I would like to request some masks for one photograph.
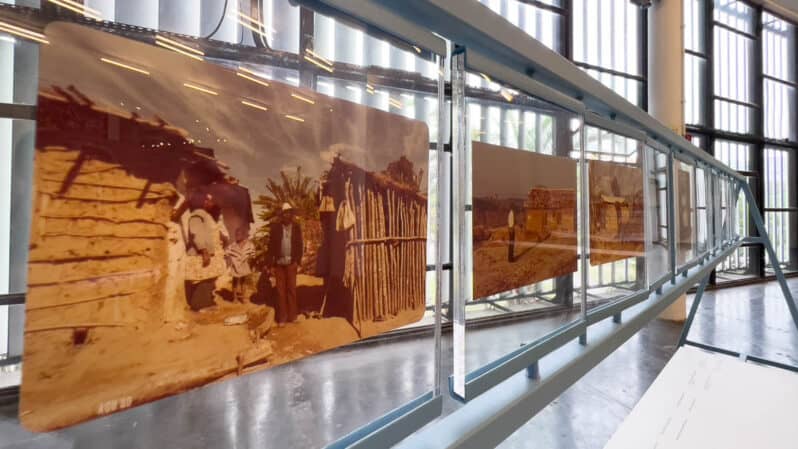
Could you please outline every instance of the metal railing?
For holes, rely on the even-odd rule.
[[[650,280],[648,287],[587,311],[585,287],[581,289],[582,318],[468,373],[462,360],[455,359],[455,374],[450,377],[450,393],[465,405],[419,432],[415,432],[429,421],[418,418],[431,410],[414,403],[398,415],[395,411],[329,446],[366,448],[387,447],[409,436],[398,447],[417,448],[483,448],[497,445],[696,284],[700,284],[680,344],[698,344],[686,338],[711,271],[742,245],[756,243],[764,246],[772,260],[778,260],[767,236],[764,223],[744,177],[678,135],[595,80],[561,56],[553,52],[497,16],[489,15],[475,2],[448,0],[367,1],[321,0],[300,2],[311,7],[324,6],[376,26],[376,19],[363,12],[361,6],[368,5],[439,34],[453,43],[452,64],[452,153],[455,184],[453,188],[453,287],[455,355],[465,339],[465,298],[469,297],[463,267],[469,254],[460,246],[467,238],[464,225],[466,176],[466,152],[465,71],[478,71],[525,93],[579,114],[587,125],[601,120],[600,127],[639,139],[647,146],[666,155],[666,185],[663,235],[668,255],[667,276]],[[677,261],[674,167],[676,161],[693,165],[693,186],[697,166],[702,169],[708,189],[703,208],[692,205],[693,223],[698,223],[698,213],[705,213],[707,240],[699,252],[696,238],[692,260]],[[739,191],[743,192],[759,236],[746,239],[736,235],[732,212]],[[798,311],[777,262],[773,267],[794,321],[798,327]],[[587,236],[585,222],[581,220],[583,287]],[[405,34],[382,21],[385,31],[413,43],[414,35]],[[582,200],[582,217],[586,216],[587,202]],[[580,165],[585,166],[583,138]],[[526,370],[527,377],[515,376]],[[581,191],[588,189],[583,179]]]
[[[478,368],[468,371],[463,360],[455,360],[455,374],[449,378],[451,394],[464,404],[448,416],[419,431],[442,414],[442,393],[437,382],[433,390],[394,410],[331,444],[329,448],[380,448],[395,444],[409,448],[483,448],[497,445],[695,285],[700,284],[680,344],[700,344],[686,338],[711,271],[743,244],[756,243],[765,246],[796,327],[798,323],[798,308],[788,288],[763,221],[745,177],[704,152],[585,73],[568,60],[551,51],[497,15],[488,14],[477,2],[452,0],[292,0],[300,4],[330,14],[346,16],[386,34],[437,53],[445,53],[438,35],[452,42],[450,89],[443,89],[443,75],[439,79],[439,108],[451,107],[452,142],[438,142],[438,155],[446,144],[451,147],[454,185],[452,191],[453,245],[451,306],[454,310],[453,340],[456,352],[462,358],[465,333],[465,299],[470,296],[466,270],[469,254],[463,244],[469,237],[465,224],[467,174],[466,146],[465,76],[467,70],[482,72],[533,97],[552,103],[579,116],[583,125],[596,126],[639,141],[642,154],[649,150],[665,155],[665,163],[656,174],[667,179],[664,202],[656,216],[665,223],[662,236],[668,257],[666,275],[649,280],[646,286],[589,310],[587,306],[588,208],[586,175],[581,177],[580,227],[581,233],[581,318]],[[676,160],[702,167],[710,189],[703,212],[714,237],[691,260],[681,263],[677,260],[676,201],[673,185]],[[733,205],[742,190],[759,236],[745,239],[734,234]],[[436,303],[436,373],[440,372],[441,304],[439,290]],[[24,295],[0,296],[0,305],[24,303]],[[587,148],[582,131],[579,164],[585,174]],[[444,265],[438,260],[434,267],[439,287]],[[452,97],[450,107],[442,98],[444,90]],[[699,209],[694,203],[692,214],[697,224]],[[659,237],[659,229],[647,229],[648,241],[655,231]],[[644,163],[645,184],[650,172]],[[438,198],[446,192],[439,184]],[[442,255],[443,238],[437,252]],[[725,194],[727,205],[720,204]],[[515,375],[526,371],[525,377]]]

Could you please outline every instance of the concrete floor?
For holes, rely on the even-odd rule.
[[[18,426],[16,405],[0,407],[0,449],[101,448],[317,448],[331,440],[430,389],[432,370],[432,343],[429,337],[345,348],[291,364],[206,387],[50,434],[31,434]],[[503,443],[506,448],[601,449],[673,353],[681,326],[655,320]],[[798,365],[798,332],[793,325],[776,283],[768,283],[706,293],[690,339]],[[519,322],[469,331],[468,367],[489,361],[571,319],[566,315]],[[444,412],[452,411],[458,404],[447,398]],[[444,370],[451,372],[451,359],[444,357]],[[791,280],[791,288],[798,296],[798,279]]]

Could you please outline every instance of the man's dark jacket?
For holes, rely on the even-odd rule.
[[[283,223],[278,220],[270,225],[269,244],[267,254],[267,263],[270,265],[276,265],[281,256],[282,241],[283,235]],[[303,250],[303,243],[301,227],[298,223],[292,221],[291,242],[291,262],[297,264],[301,262]]]

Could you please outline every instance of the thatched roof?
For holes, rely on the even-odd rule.
[[[79,150],[92,158],[122,165],[132,175],[155,182],[174,182],[182,169],[197,163],[214,166],[220,170],[226,166],[214,158],[213,149],[195,146],[185,130],[172,126],[156,116],[149,119],[140,117],[137,113],[95,103],[73,87],[63,88],[55,86],[39,92],[37,123],[37,148],[62,147]]]
[[[345,161],[340,157],[336,157],[333,161],[330,169],[327,174],[328,179],[333,180],[337,175],[342,174],[347,176],[354,182],[364,182],[370,186],[379,190],[392,190],[401,194],[414,201],[423,202],[427,201],[426,195],[418,191],[418,187],[399,182],[383,173],[368,171],[350,162]]]

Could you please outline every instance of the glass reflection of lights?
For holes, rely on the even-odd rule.
[[[331,73],[335,72],[331,66],[324,63],[315,59],[310,55],[306,54],[303,58],[307,61],[326,71],[330,73]]]
[[[101,13],[97,10],[76,2],[72,0],[48,0],[49,2],[84,16],[90,18],[97,20],[102,20]]]
[[[101,57],[99,61],[112,65],[132,71],[146,75],[150,75],[150,72],[143,69],[138,68],[131,65],[120,62],[109,58]]]
[[[263,77],[244,67],[239,67],[240,72],[235,73],[240,77],[246,79],[252,82],[256,83],[265,87],[269,87],[270,85],[269,83],[259,78]]]
[[[295,93],[292,93],[291,96],[292,97],[298,100],[311,104],[315,104],[315,101],[311,99],[300,95]]]
[[[203,93],[215,96],[218,96],[218,92],[216,92],[212,90],[195,84],[189,83],[183,83],[183,86]]]
[[[291,120],[299,122],[305,122],[305,120],[303,118],[296,116],[288,114],[286,114],[285,117]]]
[[[199,61],[203,61],[204,52],[185,45],[173,40],[167,38],[160,35],[156,35],[155,44],[164,48],[166,48],[180,54]]]
[[[0,32],[11,34],[25,39],[32,40],[39,43],[44,44],[49,44],[49,42],[46,38],[44,34],[37,32],[4,22],[0,21]]]
[[[267,29],[266,25],[250,16],[238,11],[237,16],[230,13],[226,14],[226,18],[237,21],[240,25],[258,34],[267,39],[267,43],[270,38],[267,32],[263,31]]]
[[[241,103],[247,106],[264,111],[268,111],[268,108],[246,100],[241,100]]]
[[[307,53],[311,56],[321,61],[330,66],[332,66],[333,62],[310,49],[306,49],[306,53]]]

